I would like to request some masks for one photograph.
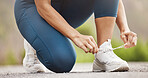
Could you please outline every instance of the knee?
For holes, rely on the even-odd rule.
[[[51,65],[52,64],[47,64],[49,62],[46,62],[46,66],[48,69],[56,73],[66,73],[71,71],[75,63],[76,59],[76,57],[74,56],[59,56],[57,57],[53,58],[55,59],[51,59],[53,60],[53,64]]]
[[[60,65],[60,67],[58,66],[55,71],[52,72],[59,73],[67,73],[71,71],[73,67],[74,63],[72,66],[71,64],[67,66],[63,65]]]
[[[61,57],[57,59],[56,58],[55,65],[57,70],[54,72],[59,73],[70,72],[72,69],[75,63],[76,58],[71,56],[66,56],[68,57],[64,56],[62,57]]]

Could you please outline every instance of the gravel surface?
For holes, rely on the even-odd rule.
[[[129,62],[130,70],[126,72],[94,72],[90,71],[92,70],[92,63],[79,63],[75,64],[74,68],[73,69],[70,73],[54,73],[48,70],[46,70],[46,73],[27,73],[23,67],[21,66],[0,66],[0,78],[83,78],[81,77],[86,78],[120,78],[118,77],[123,78],[148,78],[148,62]]]

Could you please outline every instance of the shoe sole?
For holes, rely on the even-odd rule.
[[[115,66],[116,68],[109,69],[105,69],[105,66],[101,64],[99,64],[97,60],[97,63],[96,60],[94,60],[93,67],[92,71],[95,72],[103,72],[101,71],[105,72],[103,71],[112,72],[119,72],[128,71],[129,70],[129,66],[128,65],[123,63],[123,64]]]
[[[130,70],[129,69],[129,67],[127,65],[123,64],[120,65],[120,66],[113,70],[110,70],[110,72],[122,72]]]
[[[95,72],[105,72],[104,67],[103,69],[104,66],[103,65],[96,62],[96,61],[95,59],[93,63],[93,67],[92,71]]]

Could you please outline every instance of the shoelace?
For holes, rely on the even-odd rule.
[[[102,51],[103,53],[115,50],[120,48],[124,48],[125,45],[127,45],[127,43],[125,43],[125,44],[120,46],[115,48],[104,49],[100,48],[99,51]]]

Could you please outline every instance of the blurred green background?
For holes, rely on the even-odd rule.
[[[0,0],[0,65],[7,65],[22,64],[22,60],[24,56],[23,39],[17,28],[14,17],[14,4],[15,0]],[[147,31],[148,27],[148,0],[123,0],[125,7],[129,25],[130,29],[138,34],[138,41],[137,46],[132,48],[126,49],[121,49],[115,50],[115,53],[123,59],[127,61],[148,61],[148,35],[147,37],[148,29]],[[78,28],[77,29],[80,33],[88,35],[92,35],[95,39],[96,41],[96,32],[94,20],[93,14],[88,21]],[[76,49],[77,55],[77,63],[87,62],[91,62],[94,60],[94,56],[91,54],[85,54],[85,52],[76,46],[74,45]],[[116,47],[122,45],[123,43],[120,38],[119,36],[120,34],[118,29],[116,25],[115,27],[112,42],[113,47]]]

